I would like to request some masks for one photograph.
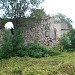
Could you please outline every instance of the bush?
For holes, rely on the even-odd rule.
[[[18,56],[27,56],[39,58],[51,55],[51,56],[59,54],[60,53],[50,50],[50,48],[46,47],[46,46],[35,43],[36,44],[32,43],[34,44],[27,45],[29,46],[27,47],[23,50],[19,50],[18,52]]]
[[[22,50],[18,50],[17,53],[17,55],[22,57],[25,56],[29,56],[29,50],[28,52],[27,48],[26,48]]]
[[[20,57],[27,56],[39,58],[51,55],[51,56],[59,54],[58,53],[58,52],[51,50],[50,49],[50,48],[44,45],[38,44],[39,43],[35,43],[27,44],[29,45],[24,48],[24,44],[23,43],[24,41],[22,35],[22,31],[20,28],[16,29],[15,29],[13,37],[11,34],[10,30],[6,30],[8,29],[4,30],[3,38],[2,49],[0,52],[2,52],[0,54],[0,58],[8,58],[12,56],[22,56]]]
[[[4,52],[1,48],[0,53],[0,58],[1,60],[4,56]]]
[[[71,41],[68,35],[66,34],[64,34],[60,39],[60,43],[63,45],[64,49],[69,49],[71,45]]]
[[[13,48],[13,55],[17,55],[17,52],[18,50],[22,50],[23,48],[23,42],[24,42],[22,34],[22,29],[20,28],[16,28],[14,31],[14,35],[12,40]]]
[[[56,46],[51,47],[51,51],[52,50],[60,52],[66,51],[66,49],[64,49],[63,45],[59,43],[60,44],[54,45]]]
[[[71,29],[68,34],[69,38],[70,38],[71,44],[70,48],[74,51],[75,51],[75,29]]]
[[[15,32],[14,35],[12,35],[10,29],[5,29],[3,32],[3,37],[2,46],[2,50],[0,50],[0,58],[8,58],[12,56],[17,56],[17,53],[19,49],[21,51],[23,48],[23,41],[22,32],[21,28],[17,28],[16,30],[15,28]]]
[[[65,34],[60,38],[60,42],[63,46],[65,50],[66,49],[68,51],[75,51],[75,29],[70,29],[70,31],[66,34]]]
[[[12,42],[12,37],[11,33],[9,29],[5,29],[3,32],[3,38],[2,47],[1,56],[5,58],[8,58],[12,56],[13,47]],[[3,55],[2,56],[2,54],[3,54]]]

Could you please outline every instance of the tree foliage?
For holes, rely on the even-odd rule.
[[[69,37],[71,41],[71,48],[75,48],[75,29],[71,29],[68,34]]]
[[[3,52],[2,57],[5,58],[9,58],[12,54],[13,49],[12,40],[12,36],[10,30],[6,29],[3,31],[3,36],[2,49],[2,54]]]
[[[8,17],[14,18],[15,17],[25,17],[25,13],[28,9],[32,9],[35,5],[36,8],[43,0],[0,0],[1,7],[0,5],[1,9],[3,9],[5,12],[5,16]]]
[[[14,34],[12,39],[13,49],[13,53],[16,54],[17,54],[18,50],[22,50],[24,41],[23,38],[22,32],[22,28],[18,28],[14,30]]]
[[[21,34],[22,30],[23,29],[19,28],[15,30],[15,34],[13,36],[11,33],[10,29],[5,29],[3,32],[3,36],[2,45],[2,49],[0,51],[0,59],[3,58],[8,58],[12,56],[16,56],[18,53],[18,51],[23,49],[24,45],[23,46],[24,41],[22,36],[22,32]]]
[[[66,34],[65,34],[60,38],[60,42],[66,50],[67,49],[71,46],[71,41],[68,35]]]
[[[75,29],[71,29],[68,33],[63,35],[60,39],[60,43],[65,47],[63,48],[69,49],[73,49],[74,51],[75,45]]]
[[[72,20],[63,14],[59,13],[56,13],[58,14],[51,16],[56,20],[54,21],[58,23],[65,22],[68,24],[68,27],[72,28]]]
[[[14,22],[14,28],[17,28],[18,26],[20,26],[19,22],[18,21],[19,21],[19,19],[21,19],[21,18],[26,18],[26,15],[25,15],[26,14],[26,11],[30,10],[30,12],[35,13],[31,11],[32,9],[37,11],[37,9],[36,8],[38,8],[39,4],[45,0],[0,0],[0,3],[1,5],[0,6],[2,10],[5,12],[4,16],[3,17],[4,20],[5,18],[10,18],[12,22],[13,21]],[[40,16],[42,16],[43,13],[41,12],[41,15],[38,9],[38,14],[40,14],[38,19],[40,18]],[[36,16],[36,19],[38,15],[35,15]],[[42,9],[40,8],[40,10]],[[37,14],[37,12],[36,13]],[[29,12],[28,13],[29,13]],[[14,21],[13,20],[14,20]]]
[[[42,18],[45,14],[44,9],[33,9],[31,10],[32,14],[31,12],[31,17],[36,19],[37,20],[41,20]]]

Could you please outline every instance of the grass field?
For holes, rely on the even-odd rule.
[[[23,57],[13,57],[9,59],[4,59],[0,60],[0,75],[75,75],[75,53],[73,52],[64,52],[59,55],[55,56],[44,57],[42,58],[37,58]]]

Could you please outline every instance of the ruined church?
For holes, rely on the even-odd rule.
[[[33,42],[31,43],[36,42],[38,42],[42,44],[44,44],[50,46],[54,45],[58,43],[59,39],[61,36],[62,34],[63,36],[63,34],[68,32],[69,28],[66,22],[62,21],[64,22],[59,23],[55,22],[54,18],[49,16],[44,16],[41,21],[40,23],[35,22],[37,23],[33,23],[32,27],[28,27],[30,26],[28,25],[24,27],[23,28],[23,33],[25,40],[26,38],[25,42]]]
[[[32,25],[27,25],[27,24],[24,19],[23,23],[22,21],[18,21],[19,23],[19,25],[20,23],[23,29],[23,36],[25,40],[24,39],[25,44],[30,43],[36,42],[49,46],[51,46],[58,43],[59,39],[61,36],[62,35],[68,31],[69,29],[69,28],[66,22],[63,22],[59,23],[55,22],[54,18],[49,16],[47,16],[45,15],[40,22],[34,22],[34,20],[32,21]],[[2,38],[2,31],[3,27],[1,27],[2,24],[1,24],[1,22],[0,23],[1,25],[0,24],[0,39]]]

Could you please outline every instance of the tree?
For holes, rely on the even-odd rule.
[[[2,49],[0,51],[0,59],[3,58],[11,58],[9,57],[18,55],[18,52],[22,50],[23,50],[24,46],[23,43],[24,45],[24,41],[22,36],[22,32],[21,28],[19,28],[15,30],[15,32],[14,36],[12,35],[10,29],[5,29],[3,32],[3,36],[2,45]]]
[[[63,46],[66,50],[67,49],[70,48],[71,44],[71,41],[68,35],[67,34],[63,34],[63,36],[61,36],[60,41],[60,42]]]
[[[0,4],[2,4],[0,6],[3,11],[5,12],[4,17],[14,19],[14,24],[15,26],[13,27],[17,28],[19,26],[18,23],[18,19],[21,18],[25,18],[26,16],[25,17],[25,12],[28,10],[30,10],[34,8],[36,9],[39,5],[40,3],[44,1],[45,0],[0,0]]]
[[[64,48],[68,49],[72,50],[70,49],[74,50],[75,46],[75,29],[71,29],[68,33],[63,35],[60,39],[60,43],[64,46]]]
[[[3,32],[3,36],[2,49],[2,53],[3,53],[2,57],[4,58],[8,58],[12,56],[13,48],[12,41],[12,37],[11,33],[9,29],[5,29]]]
[[[1,3],[0,8],[3,9],[5,12],[5,16],[7,17],[14,18],[17,17],[15,18],[20,17],[25,17],[25,13],[28,9],[32,9],[35,5],[36,8],[43,0],[0,0],[0,5]]]
[[[44,9],[33,9],[31,10],[32,14],[31,12],[31,17],[36,19],[36,20],[40,21],[45,14]]]
[[[18,50],[22,50],[24,46],[24,42],[22,32],[21,26],[20,28],[18,28],[13,32],[15,32],[14,35],[12,39],[13,49],[13,53],[16,55],[18,51]]]
[[[69,37],[71,41],[71,48],[75,48],[75,29],[71,29],[68,34]]]
[[[59,13],[56,13],[58,14],[51,16],[56,20],[54,21],[58,23],[65,22],[67,23],[69,28],[72,28],[72,20],[63,14]]]

